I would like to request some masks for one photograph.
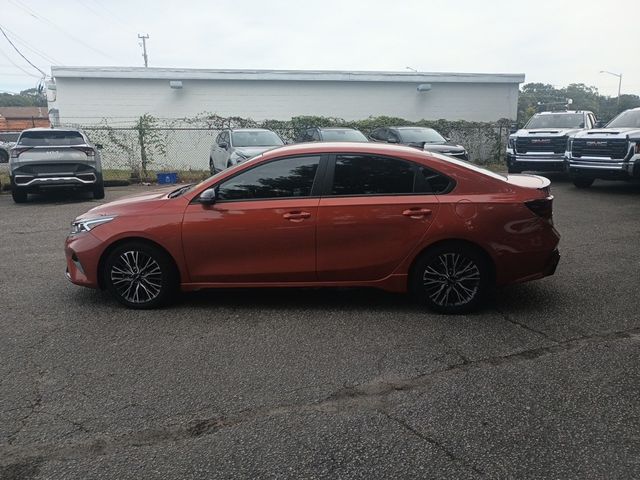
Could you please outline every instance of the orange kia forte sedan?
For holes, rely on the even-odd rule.
[[[492,287],[537,279],[553,274],[558,263],[559,235],[553,225],[549,179],[531,175],[499,175],[459,160],[406,147],[383,144],[343,143],[316,143],[287,146],[270,151],[213,176],[199,184],[151,192],[101,205],[76,218],[66,242],[67,276],[74,284],[108,290],[120,302],[130,308],[155,308],[168,302],[178,291],[234,287],[375,287],[394,292],[412,292],[434,311],[459,314],[476,308]]]

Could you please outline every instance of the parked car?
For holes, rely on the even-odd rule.
[[[640,107],[623,111],[603,128],[578,133],[570,139],[567,151],[567,167],[572,180],[577,188],[589,188],[596,179],[621,180],[640,179]]]
[[[153,308],[168,302],[176,291],[221,287],[375,287],[394,292],[413,292],[430,307],[443,313],[460,313],[476,309],[492,286],[532,280],[553,274],[559,259],[557,247],[559,236],[552,223],[552,201],[549,179],[531,175],[501,176],[467,162],[406,147],[358,143],[309,143],[283,147],[227,170],[198,184],[171,190],[159,190],[101,205],[75,219],[66,242],[67,276],[74,284],[107,289],[118,301],[130,308]]]
[[[564,160],[568,139],[581,131],[596,127],[596,117],[591,111],[550,111],[534,114],[524,127],[509,136],[506,153],[508,173],[520,173],[524,171],[565,171]]]
[[[370,139],[375,142],[380,142],[405,145],[436,153],[444,154],[464,160],[468,160],[468,153],[464,147],[456,144],[451,143],[434,129],[422,127],[405,126],[403,127],[383,127],[373,130],[370,135]]]
[[[104,188],[99,150],[102,146],[92,144],[82,130],[74,129],[35,128],[22,131],[15,146],[10,150],[10,160],[9,164],[12,196],[16,204],[28,201],[28,194],[51,189],[78,189],[91,191],[95,199],[104,199]]]
[[[312,127],[304,130],[299,137],[297,141],[300,142],[366,142],[368,141],[365,135],[357,129],[342,127]]]
[[[283,140],[273,131],[266,129],[226,129],[219,133],[210,151],[210,170],[213,175],[232,166],[245,161],[268,150],[284,145]]]

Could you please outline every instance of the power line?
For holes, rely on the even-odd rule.
[[[37,70],[45,77],[48,75],[42,70],[34,64],[25,56],[24,56],[11,40],[7,35],[2,26],[0,24],[0,31],[17,53],[30,65]]]
[[[115,60],[115,58],[87,44],[87,43],[71,34],[65,29],[59,26],[50,20],[45,17],[35,13],[34,11],[24,4],[19,0],[7,0],[12,4],[17,7],[21,9],[36,19],[53,27],[60,31],[78,43],[95,52],[105,57],[110,59]]]
[[[5,26],[4,28],[6,32],[8,32],[17,42],[21,44],[27,49],[47,62],[54,64],[60,64],[62,63],[52,57],[37,49],[31,45],[21,37],[14,32],[9,29]]]

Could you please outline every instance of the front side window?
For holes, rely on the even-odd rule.
[[[406,194],[413,193],[415,170],[412,164],[408,162],[391,158],[366,155],[337,155],[335,165],[334,178],[331,193],[333,195],[370,195],[393,194]]]
[[[407,127],[409,128],[403,128],[399,130],[404,143],[419,143],[423,142],[433,144],[441,144],[446,143],[446,139],[433,129],[429,128],[417,127],[413,128]]]
[[[320,160],[320,156],[306,156],[289,158],[278,160],[264,164],[243,172],[224,182],[219,186],[217,198],[222,201],[304,197],[310,196],[315,177]]]

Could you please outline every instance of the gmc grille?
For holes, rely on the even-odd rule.
[[[518,137],[516,140],[516,153],[541,152],[561,154],[565,152],[567,140],[567,137],[561,136],[563,137]]]
[[[572,157],[578,158],[591,156],[598,157],[602,157],[614,159],[622,159],[626,156],[628,149],[628,143],[626,139],[573,139]]]

